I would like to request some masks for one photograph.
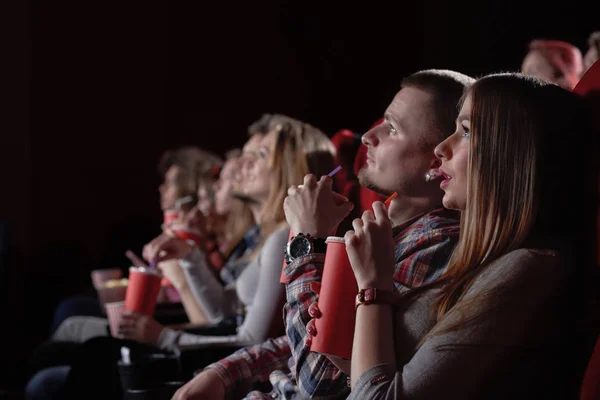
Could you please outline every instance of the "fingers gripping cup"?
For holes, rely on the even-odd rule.
[[[154,269],[145,268],[131,267],[129,271],[129,280],[124,307],[125,311],[132,311],[149,316],[153,315],[161,285],[162,275]]]
[[[331,236],[326,239],[327,248],[319,297],[319,308],[323,317],[315,320],[315,326],[318,334],[312,339],[311,350],[326,355],[347,359],[351,358],[356,313],[355,308],[355,299],[358,289],[356,281],[346,250],[345,242],[342,237]]]

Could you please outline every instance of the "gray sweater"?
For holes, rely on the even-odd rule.
[[[569,277],[568,270],[554,252],[520,249],[503,256],[487,267],[455,307],[436,324],[432,308],[440,289],[428,289],[395,313],[395,340],[397,371],[387,365],[374,366],[359,377],[349,399],[448,399],[539,398],[539,378],[560,370],[560,361],[555,350],[564,348],[569,343],[561,343],[557,333],[568,330],[561,318],[560,301],[564,300],[565,287]],[[442,331],[465,319],[469,321],[447,332]],[[429,332],[434,333],[417,349],[418,342]],[[554,381],[555,388],[562,382]]]
[[[283,250],[289,236],[289,228],[285,226],[276,230],[268,237],[258,255],[244,270],[236,281],[224,287],[219,283],[207,265],[203,253],[195,252],[187,259],[180,262],[194,296],[211,322],[215,323],[238,312],[240,308],[244,309],[246,316],[244,322],[238,329],[237,335],[225,336],[205,336],[189,334],[166,327],[162,331],[159,340],[159,348],[173,350],[179,346],[202,344],[222,344],[229,343],[242,346],[259,343],[266,340],[270,327],[276,313],[282,313],[278,306],[284,293],[284,286],[279,283],[284,254]]]

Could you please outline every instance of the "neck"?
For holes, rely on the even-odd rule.
[[[262,219],[263,211],[263,204],[259,203],[252,202],[248,204],[250,210],[253,216],[253,218],[256,224],[260,224]]]
[[[441,206],[441,202],[435,201],[428,197],[403,197],[399,194],[391,203],[388,209],[388,215],[392,222],[392,226],[397,226],[421,214],[427,213],[431,210]]]

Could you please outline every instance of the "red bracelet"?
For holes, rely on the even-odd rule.
[[[399,306],[401,302],[401,296],[397,293],[387,290],[383,289],[371,288],[366,288],[359,291],[356,297],[355,304],[355,310],[361,305],[378,304],[389,304],[395,307]]]

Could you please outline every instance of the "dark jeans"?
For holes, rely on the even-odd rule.
[[[91,316],[102,317],[104,316],[101,309],[100,303],[97,297],[94,295],[81,294],[62,300],[56,308],[52,322],[50,335],[52,335],[64,320],[73,316]]]

